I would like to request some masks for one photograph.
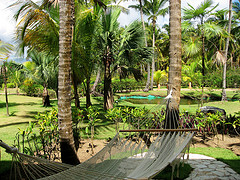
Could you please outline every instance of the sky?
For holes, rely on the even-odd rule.
[[[7,7],[14,2],[16,1],[14,0],[0,0],[0,39],[4,41],[9,43],[14,44],[14,36],[15,38],[14,32],[16,25],[16,23],[13,17],[14,12],[12,11],[14,10]],[[128,15],[124,14],[121,14],[119,20],[122,26],[128,25],[128,24],[137,19],[140,20],[140,13],[132,9],[130,9],[130,13]],[[200,3],[204,1],[205,0],[182,0],[182,8],[187,7],[187,3],[191,4],[193,7],[197,7]],[[217,9],[221,9],[225,8],[228,9],[228,6],[229,0],[213,0],[215,6],[218,2],[220,4],[219,5]],[[163,18],[162,17],[158,18],[157,22],[160,26],[164,24],[168,23],[169,16],[168,15]],[[127,8],[130,4],[136,3],[136,1],[129,1],[127,2],[122,2],[121,5]],[[147,21],[147,18],[144,19]]]

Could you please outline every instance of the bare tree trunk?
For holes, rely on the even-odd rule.
[[[181,0],[170,0],[170,21],[169,19],[170,25],[170,60],[169,73],[168,90],[168,94],[172,89],[173,93],[173,97],[176,101],[177,102],[177,106],[179,106],[180,99],[181,81],[181,67],[182,69],[181,54],[182,50],[181,43]]]
[[[227,57],[228,51],[229,41],[229,37],[227,37],[226,43],[225,56],[225,60],[223,64],[223,82],[222,97],[222,101],[227,101],[226,88],[226,80],[227,64]],[[231,28],[232,14],[231,16],[232,8],[232,0],[229,0],[229,17],[228,30],[228,34],[232,33],[231,32]]]
[[[3,63],[4,78],[4,89],[5,93],[6,105],[7,116],[9,116],[9,109],[8,102],[7,87],[7,80],[6,67],[5,60]]]
[[[59,130],[61,153],[62,162],[69,164],[79,164],[80,162],[76,154],[74,143],[73,133],[72,128],[72,122],[71,99],[71,60],[72,32],[73,6],[74,0],[59,0],[59,11],[60,19],[59,42],[59,61],[58,92],[58,108]]]

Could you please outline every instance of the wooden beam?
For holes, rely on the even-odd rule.
[[[192,128],[188,129],[136,129],[130,130],[132,129],[128,130],[119,130],[119,132],[183,132],[194,131],[198,131],[198,129],[196,128]]]

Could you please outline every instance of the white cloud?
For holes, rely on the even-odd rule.
[[[14,32],[16,24],[13,18],[13,12],[8,8],[6,8],[10,5],[10,1],[12,3],[13,1],[4,0],[0,0],[0,33],[0,39],[4,40],[5,41],[10,43],[13,42],[14,34]]]
[[[141,20],[140,19],[140,14],[139,12],[134,10],[130,8],[129,7],[130,12],[129,15],[121,14],[121,16],[119,19],[119,20],[123,26],[124,26],[137,19]],[[188,7],[188,3],[194,7],[195,8],[203,2],[205,0],[182,0],[181,4],[182,8],[187,7]],[[218,5],[217,9],[221,9],[225,8],[228,9],[228,1],[226,0],[213,0],[214,4],[212,5],[217,5],[215,4],[219,3],[219,7]],[[157,23],[160,27],[161,26],[165,24],[168,24],[169,20],[169,15],[167,15],[163,18],[164,17],[159,17],[157,21]],[[136,4],[139,2],[133,1],[127,1],[129,2],[125,2],[119,3],[123,6],[127,8],[127,7],[132,4]],[[146,16],[144,19],[147,21],[147,20]]]

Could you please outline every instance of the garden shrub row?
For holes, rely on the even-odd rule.
[[[18,149],[25,153],[42,157],[52,160],[60,159],[60,155],[59,150],[60,146],[59,142],[58,123],[58,117],[57,119],[58,111],[54,107],[50,112],[39,113],[36,117],[37,121],[33,123],[30,123],[28,128],[24,130],[19,130],[19,131],[16,137],[16,145]],[[105,117],[107,121],[111,121],[116,124],[116,131],[130,127],[136,129],[156,128],[160,129],[164,128],[165,111],[164,109],[154,112],[152,112],[144,108],[122,107],[116,107],[101,114],[101,117]],[[224,118],[221,114],[205,114],[201,112],[198,112],[194,115],[184,113],[180,113],[179,128],[198,128],[200,133],[204,138],[208,135],[215,135],[219,133],[224,134],[236,134],[240,133],[240,111],[234,115],[230,115]],[[94,138],[94,127],[100,116],[94,108],[90,107],[87,109],[81,110],[73,108],[72,112],[73,130],[76,150],[79,148],[80,140],[82,132]]]

